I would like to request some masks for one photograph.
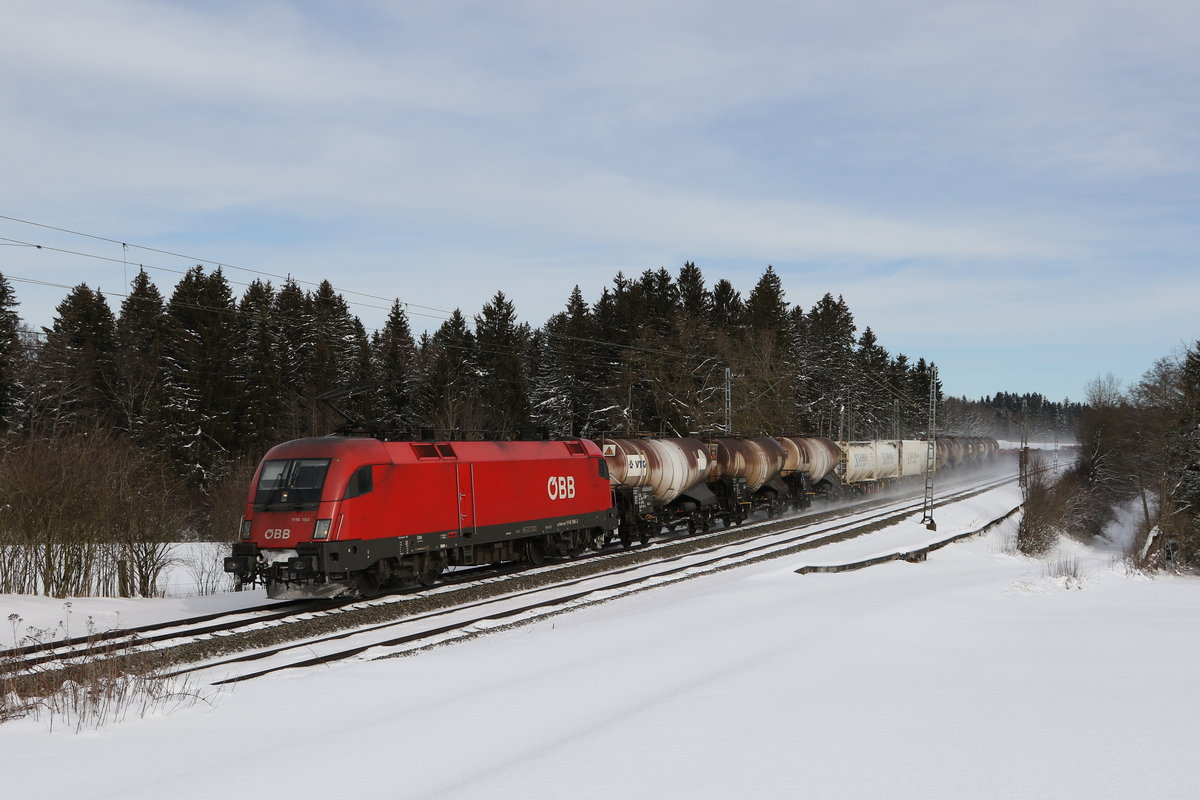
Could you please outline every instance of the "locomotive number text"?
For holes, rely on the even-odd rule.
[[[575,498],[575,480],[574,476],[552,476],[548,478],[547,487],[548,495],[551,500]]]

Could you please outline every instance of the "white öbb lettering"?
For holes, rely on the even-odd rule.
[[[264,538],[270,540],[281,540],[290,538],[291,533],[290,529],[276,528],[274,529],[267,529],[264,533]]]
[[[575,480],[574,476],[550,476],[547,483],[547,487],[548,495],[551,500],[568,499],[575,497]]]

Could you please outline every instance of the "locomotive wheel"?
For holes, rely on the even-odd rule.
[[[591,548],[596,551],[603,550],[611,542],[612,536],[611,532],[601,530],[593,536],[591,543]]]
[[[437,555],[428,554],[422,557],[418,571],[417,578],[418,584],[424,587],[429,587],[435,584],[442,573],[445,565],[443,559]]]
[[[539,566],[545,563],[545,548],[543,543],[538,539],[531,539],[526,543],[525,552],[525,558],[532,566]]]
[[[382,585],[377,570],[373,567],[355,573],[354,578],[354,584],[360,596],[366,599],[377,597],[383,594]]]

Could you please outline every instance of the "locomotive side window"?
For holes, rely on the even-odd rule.
[[[348,499],[368,493],[373,489],[372,467],[368,465],[359,468],[351,477],[346,489],[345,498]]]
[[[609,479],[610,477],[609,469],[607,465],[607,461],[603,458],[597,459],[600,478]]]
[[[261,510],[271,510],[281,507],[298,510],[307,507],[315,508],[319,502],[330,460],[326,459],[281,459],[265,461],[260,477],[255,498],[255,507]]]

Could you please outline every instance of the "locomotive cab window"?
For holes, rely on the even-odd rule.
[[[315,508],[319,504],[330,459],[279,459],[265,462],[259,479],[254,504],[258,510],[267,510]]]
[[[347,500],[370,492],[373,488],[372,468],[370,465],[361,467],[351,476],[344,496]]]

